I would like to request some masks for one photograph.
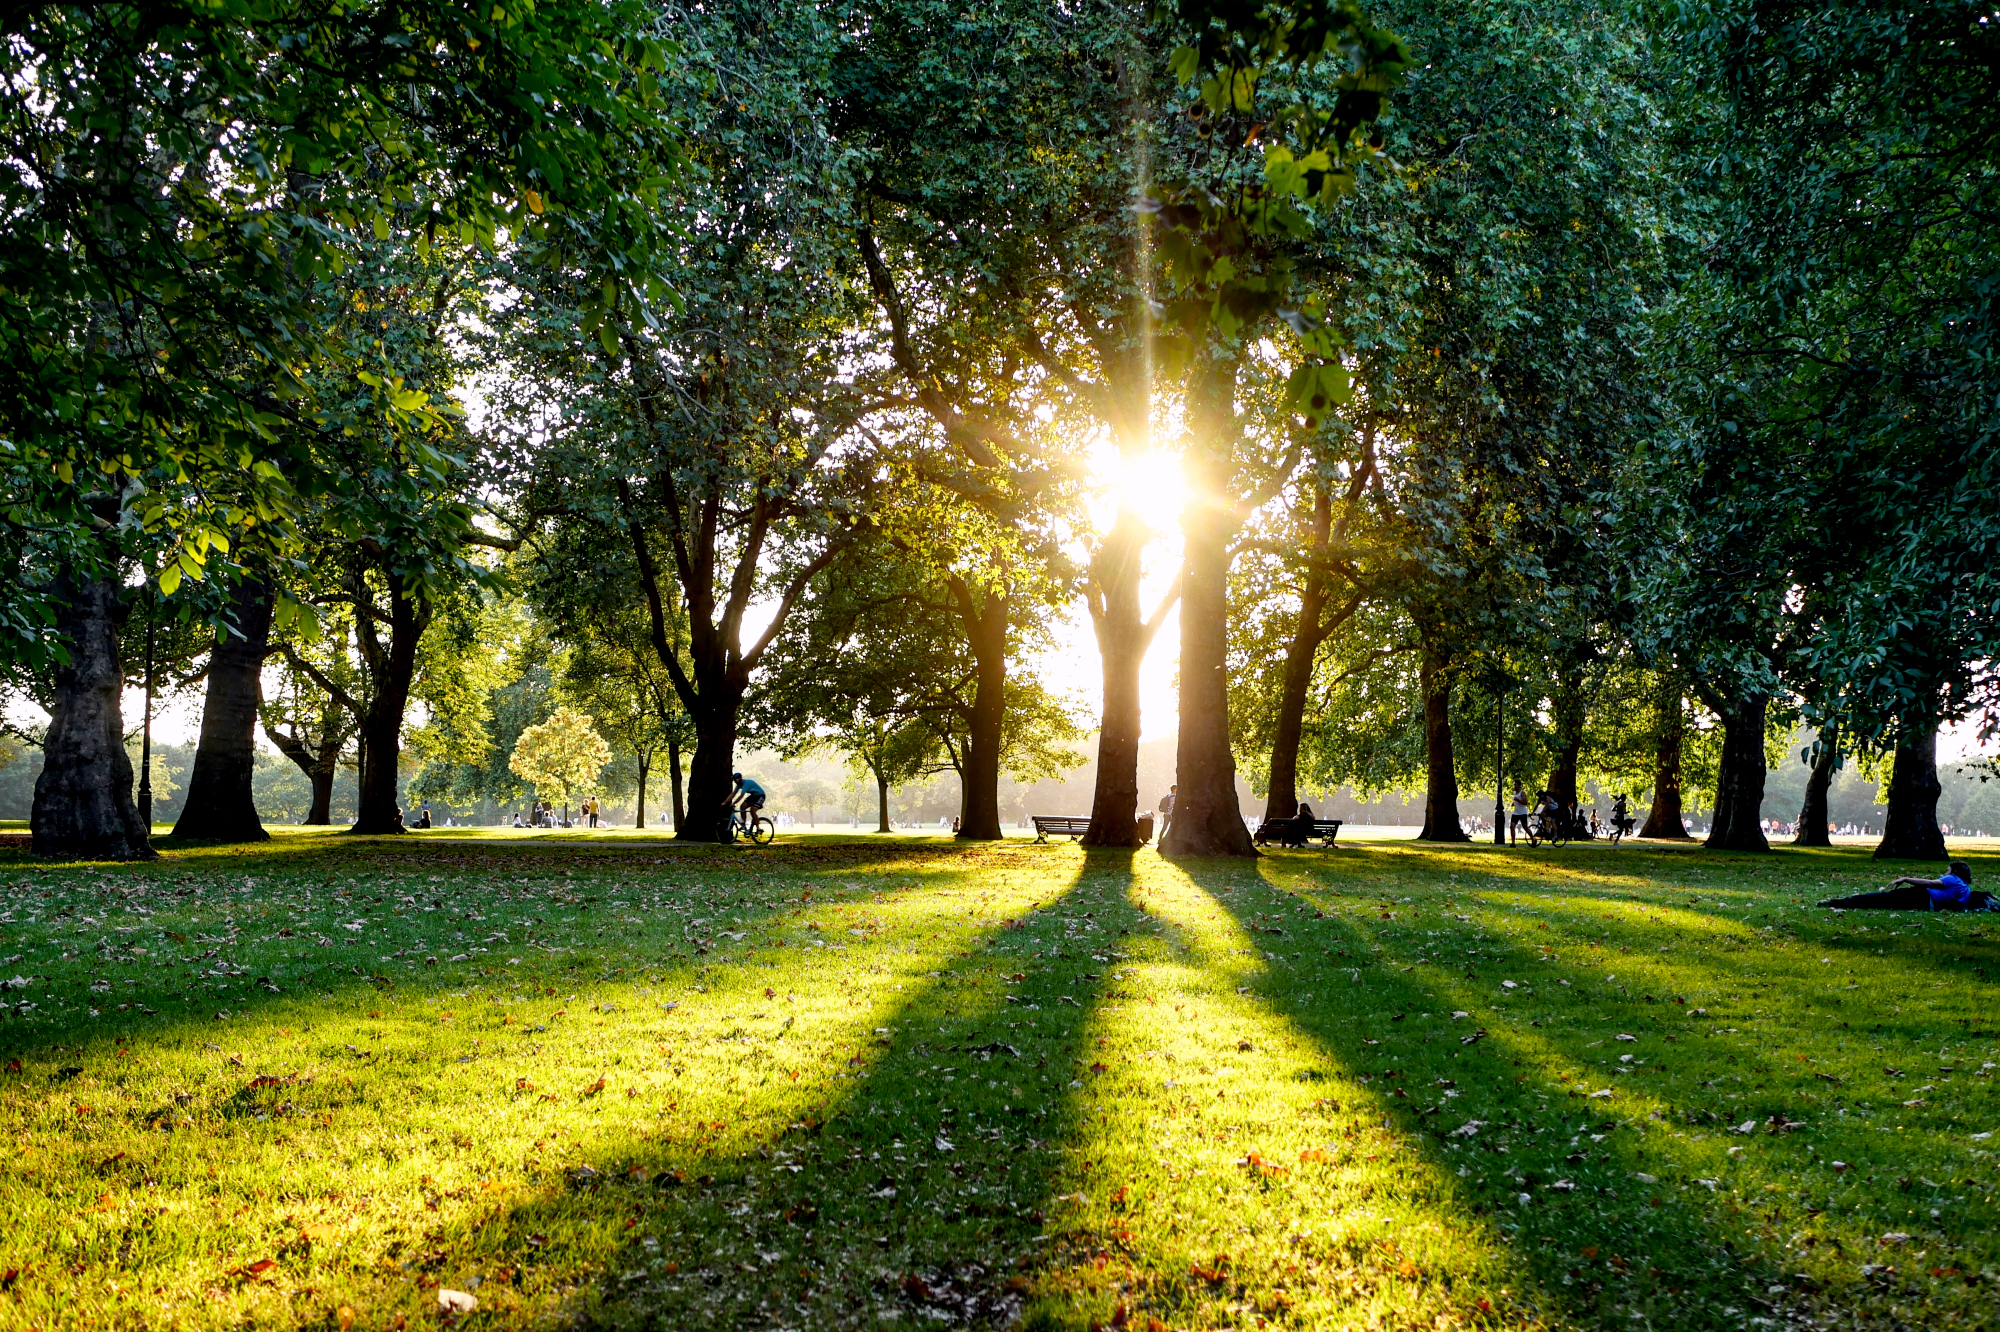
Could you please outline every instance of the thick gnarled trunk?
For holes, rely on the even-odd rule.
[[[1943,789],[1936,770],[1936,731],[1934,726],[1906,725],[1900,728],[1890,779],[1883,836],[1874,853],[1874,859],[1944,860],[1948,854],[1935,809]]]
[[[704,689],[698,707],[690,709],[696,732],[696,743],[688,778],[685,815],[677,835],[677,840],[720,841],[730,817],[729,803],[733,794],[734,751],[741,697],[718,682]]]
[[[70,660],[54,670],[51,718],[43,743],[44,765],[35,785],[31,824],[33,852],[43,855],[106,860],[151,859],[155,854],[133,798],[134,770],[124,746],[121,705],[124,678],[119,653],[119,629],[127,613],[122,584],[115,576],[84,581],[65,571],[56,585],[62,604],[55,627],[66,641]]]
[[[1648,817],[1638,836],[1645,838],[1690,840],[1684,821],[1682,797],[1682,755],[1685,736],[1682,688],[1678,683],[1663,685],[1658,698],[1655,729],[1654,776],[1652,802]]]
[[[962,803],[958,838],[966,840],[998,840],[1003,837],[998,810],[998,784],[1001,765],[1005,711],[1006,658],[1009,599],[1004,589],[973,590],[960,580],[952,579],[952,587],[974,663],[975,687],[969,718],[962,784]]]
[[[1183,515],[1184,550],[1181,582],[1179,720],[1176,760],[1177,793],[1172,818],[1159,849],[1163,854],[1193,856],[1217,855],[1258,856],[1238,803],[1235,760],[1230,743],[1227,683],[1227,584],[1230,565],[1229,544],[1236,523],[1227,501],[1234,439],[1238,427],[1233,406],[1237,359],[1213,354],[1196,372],[1186,461],[1191,499]]]
[[[1761,808],[1767,769],[1764,742],[1767,697],[1760,693],[1746,693],[1733,699],[1719,700],[1724,705],[1717,709],[1723,724],[1724,735],[1718,774],[1713,824],[1704,845],[1711,849],[1765,853],[1770,847],[1761,825]]]
[[[235,632],[225,631],[213,648],[208,667],[200,737],[180,817],[172,833],[177,839],[240,842],[269,840],[254,802],[253,787],[262,671],[273,614],[273,596],[270,584],[248,577],[237,586],[233,600]]]
[[[1449,710],[1450,683],[1447,659],[1427,636],[1421,648],[1420,684],[1424,699],[1424,726],[1426,747],[1427,777],[1424,820],[1418,840],[1452,843],[1471,840],[1461,824],[1457,807],[1459,792]]]
[[[1811,751],[1811,766],[1803,798],[1794,846],[1827,847],[1831,846],[1828,805],[1831,781],[1840,761],[1838,731],[1829,725],[1820,732]]]

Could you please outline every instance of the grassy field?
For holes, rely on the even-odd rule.
[[[437,833],[374,841],[295,833],[257,850],[170,850],[152,865],[54,865],[0,856],[0,1121],[13,1155],[0,1177],[0,1327],[128,1328],[464,1326],[1218,1328],[1993,1326],[1996,1322],[1997,919],[1977,916],[1832,915],[1808,904],[1888,878],[1857,849],[1729,858],[1686,848],[1434,849],[1383,840],[1222,865],[1013,843],[978,849],[911,837],[814,836],[756,852],[577,834],[519,839]]]

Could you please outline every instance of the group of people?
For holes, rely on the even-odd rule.
[[[1636,822],[1629,814],[1628,797],[1623,792],[1616,794],[1609,822],[1601,822],[1594,806],[1586,812],[1575,799],[1566,805],[1549,790],[1540,790],[1531,806],[1525,787],[1516,778],[1512,795],[1512,807],[1508,830],[1510,843],[1531,831],[1534,817],[1564,829],[1567,836],[1575,838],[1596,838],[1616,829],[1622,835],[1630,835]]]
[[[537,799],[531,806],[525,818],[521,812],[516,812],[511,826],[515,828],[543,828],[574,827],[579,823],[589,828],[600,827],[600,810],[598,798],[594,794],[587,797],[579,808],[577,821],[573,822],[565,817],[566,811],[559,813],[553,803]]]

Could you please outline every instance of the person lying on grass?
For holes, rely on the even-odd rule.
[[[1984,911],[1998,909],[1992,894],[1971,890],[1971,869],[1965,861],[1950,861],[1947,873],[1936,880],[1907,876],[1897,879],[1888,890],[1833,899],[1820,903],[1821,907],[1850,910],[1858,909]]]

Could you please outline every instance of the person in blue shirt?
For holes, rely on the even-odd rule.
[[[1864,909],[1967,911],[1998,910],[1992,894],[1971,889],[1971,869],[1965,861],[1950,861],[1948,872],[1936,879],[1907,876],[1896,879],[1888,890],[1829,900],[1818,904],[1823,907],[1849,910]]]
[[[766,804],[766,793],[759,783],[752,779],[745,778],[741,773],[732,773],[731,806],[752,815]]]

